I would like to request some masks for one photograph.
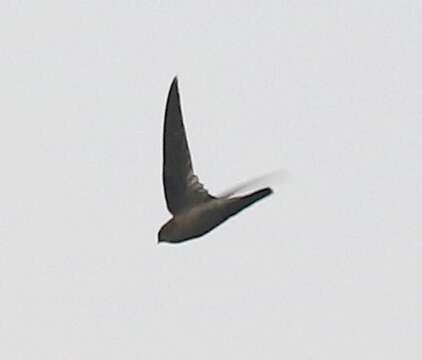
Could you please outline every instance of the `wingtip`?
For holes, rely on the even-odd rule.
[[[170,86],[169,93],[177,93],[177,95],[179,91],[178,88],[178,79],[177,74],[173,79],[171,84]]]
[[[264,191],[269,195],[274,194],[274,192],[272,188],[268,187],[266,188],[264,188],[263,191]]]
[[[272,188],[268,187],[262,189],[257,191],[254,193],[253,194],[258,196],[260,198],[264,198],[273,194],[274,194],[274,192]]]

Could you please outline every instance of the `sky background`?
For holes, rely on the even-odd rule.
[[[418,1],[101,1],[3,1],[0,5],[0,99],[0,358],[5,359],[90,359],[160,359],[420,359],[422,355],[421,168],[422,136],[422,3]],[[216,193],[248,179],[276,169],[288,171],[288,180],[275,186],[275,195],[248,209],[199,240],[176,246],[157,244],[157,231],[170,216],[165,206],[161,179],[163,114],[170,81],[178,74],[186,127],[196,172],[209,190]]]

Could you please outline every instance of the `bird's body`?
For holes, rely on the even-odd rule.
[[[160,231],[161,238],[166,241],[171,242],[179,242],[188,240],[199,237],[210,231],[221,223],[222,221],[219,210],[222,206],[219,200],[211,200],[211,201],[186,210],[186,211],[179,214],[174,217],[167,222]]]
[[[262,198],[271,194],[273,190],[266,188],[244,197],[228,198],[216,198],[204,203],[188,209],[169,220],[162,228],[159,235],[164,241],[171,242],[181,242],[199,237],[207,233],[225,221],[230,217]]]
[[[175,77],[170,88],[166,107],[164,131],[164,153],[163,180],[166,200],[168,208],[174,216],[160,230],[158,236],[160,242],[178,243],[199,237],[207,233],[240,211],[272,193],[271,188],[265,188],[248,195],[240,197],[223,196],[218,198],[211,195],[208,192],[198,180],[198,178],[194,173],[183,122],[177,81]]]

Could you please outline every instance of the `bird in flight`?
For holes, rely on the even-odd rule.
[[[158,234],[158,242],[178,243],[197,238],[207,233],[231,217],[249,206],[273,193],[272,189],[267,187],[244,196],[232,197],[236,192],[248,186],[248,182],[226,192],[222,196],[216,197],[209,194],[194,173],[182,115],[177,77],[175,77],[170,87],[165,110],[163,156],[163,183],[167,208],[173,216],[169,221],[162,226]]]

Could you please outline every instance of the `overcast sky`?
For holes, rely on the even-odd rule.
[[[421,235],[422,5],[420,1],[103,1],[3,1],[0,6],[0,103],[0,355],[2,359],[78,360],[254,359],[420,359],[422,355],[422,256]],[[275,195],[248,209],[199,240],[176,246],[157,244],[157,230],[170,216],[165,205],[161,180],[163,109],[171,80],[178,74],[182,104],[195,170],[210,191],[216,193],[248,179],[276,169],[288,170],[288,180],[275,186]]]

